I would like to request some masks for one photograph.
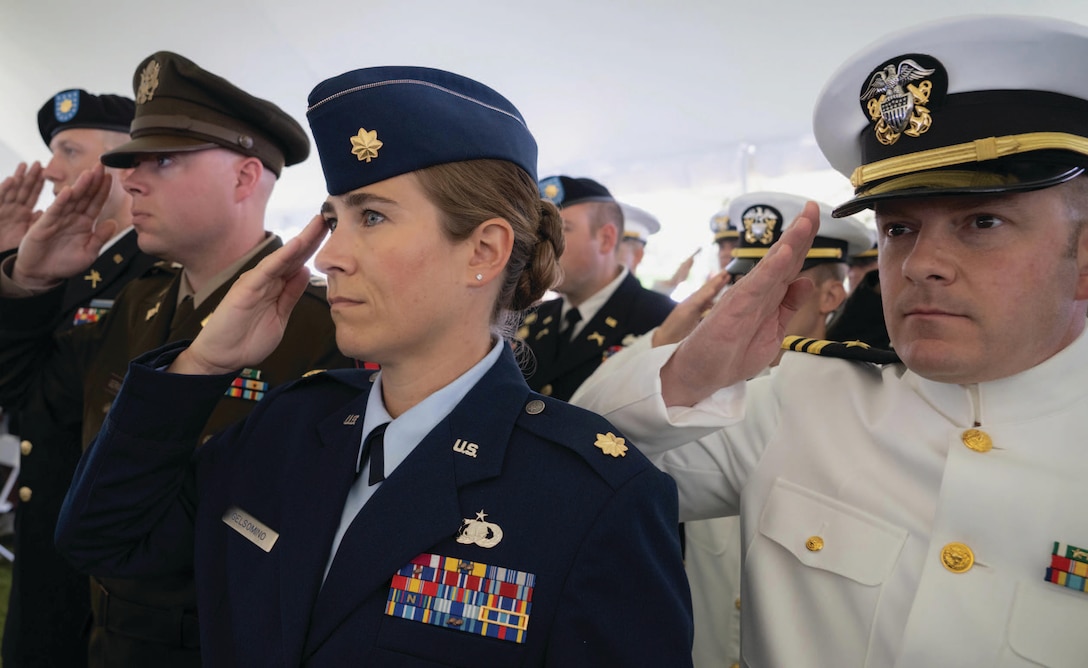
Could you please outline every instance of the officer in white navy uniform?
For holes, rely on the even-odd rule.
[[[1070,65],[1088,60],[1088,28],[1059,20],[990,16],[944,20],[883,37],[845,63],[825,86],[814,113],[817,142],[834,167],[852,180],[857,196],[836,210],[838,216],[873,206],[879,235],[879,268],[884,311],[898,363],[878,355],[866,363],[864,347],[816,342],[786,356],[770,377],[743,382],[775,354],[794,304],[812,287],[794,280],[816,228],[814,203],[752,272],[725,294],[696,330],[679,344],[612,358],[610,375],[584,385],[582,404],[599,411],[636,440],[679,484],[682,520],[740,512],[744,545],[742,655],[747,666],[1084,666],[1088,652],[1087,615],[1088,525],[1082,512],[1088,457],[1083,441],[1088,413],[1088,234],[1083,223],[1088,199],[1088,84]]]
[[[645,251],[650,236],[660,231],[660,221],[646,210],[623,202],[618,202],[623,215],[623,234],[617,249],[617,257],[620,263],[624,266],[633,274],[637,274],[637,269],[644,257]]]
[[[512,333],[514,310],[528,307],[556,281],[563,242],[559,212],[536,190],[536,144],[517,109],[489,87],[449,72],[420,67],[379,67],[352,71],[320,83],[310,95],[308,116],[331,195],[303,233],[236,283],[194,341],[151,352],[133,364],[103,430],[83,460],[61,516],[57,543],[77,564],[93,572],[138,576],[196,569],[202,653],[207,665],[572,666],[690,666],[691,611],[679,550],[675,485],[599,416],[530,391],[503,335]],[[245,421],[213,438],[192,455],[199,427],[240,366],[249,366],[275,345],[286,310],[307,281],[306,262],[329,230],[331,235],[314,262],[326,274],[338,346],[347,355],[380,363],[381,371],[337,370],[312,375],[265,397]]]

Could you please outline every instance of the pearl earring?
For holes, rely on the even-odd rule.
[[[484,276],[480,273],[476,273],[475,277],[477,281],[482,281],[483,277]]]

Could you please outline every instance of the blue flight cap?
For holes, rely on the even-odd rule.
[[[499,159],[514,163],[536,180],[537,145],[519,111],[503,96],[483,84],[450,72],[424,67],[386,66],[353,70],[319,83],[309,95],[307,114],[330,195],[338,195],[406,173],[441,164],[479,159]]]

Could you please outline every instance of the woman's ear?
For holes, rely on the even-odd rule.
[[[487,284],[497,276],[502,276],[510,256],[514,239],[514,232],[509,222],[502,218],[491,218],[477,226],[468,240],[472,250],[468,267],[468,284],[473,285]]]

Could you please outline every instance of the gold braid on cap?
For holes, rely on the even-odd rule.
[[[901,155],[858,167],[851,175],[851,184],[856,188],[891,177],[917,172],[927,171],[964,163],[982,162],[1033,151],[1051,149],[1062,149],[1088,155],[1088,138],[1067,133],[1051,132],[1041,132],[997,137],[991,137],[960,144]]]

